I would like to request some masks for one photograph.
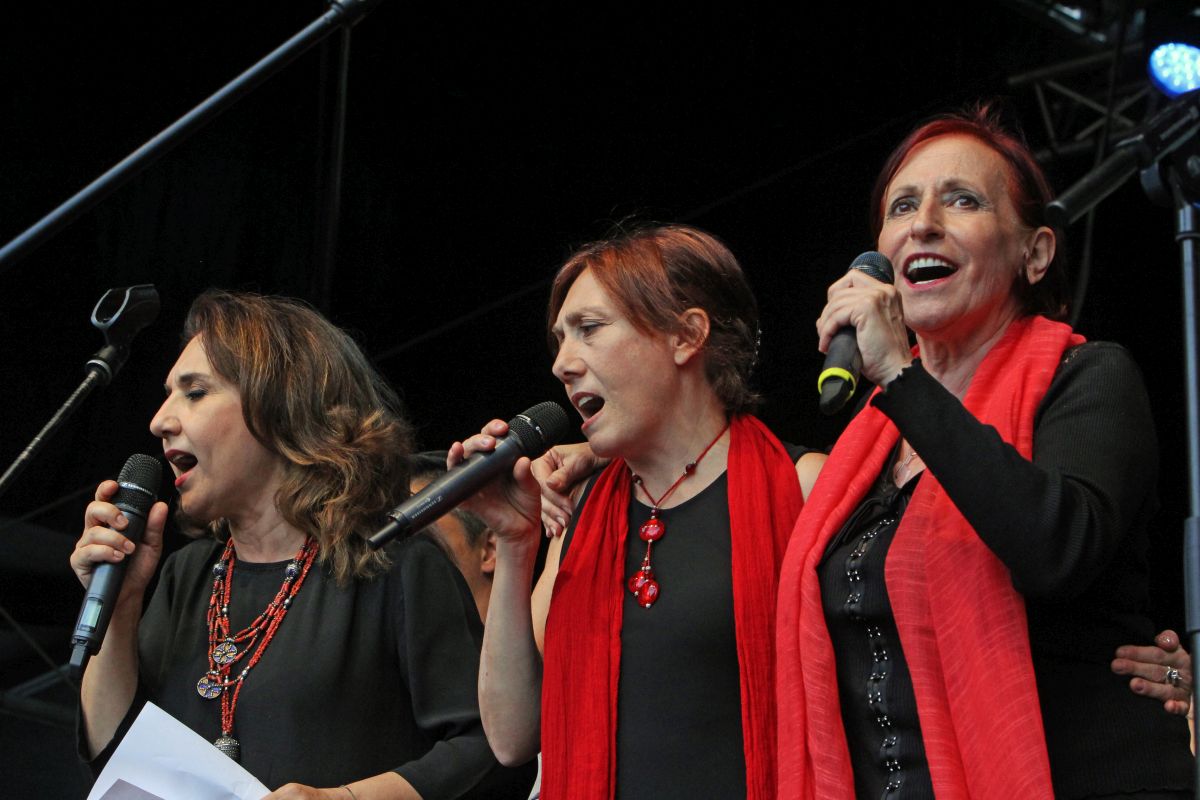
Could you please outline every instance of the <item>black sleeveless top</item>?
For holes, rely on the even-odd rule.
[[[732,568],[727,478],[724,474],[696,495],[678,506],[658,512],[667,532],[654,546],[652,562],[662,592],[652,608],[642,608],[627,589],[623,611],[617,727],[617,798],[742,798],[746,792],[745,762],[741,718],[740,689],[733,611]],[[631,499],[628,517],[624,578],[638,571],[647,548],[636,532],[649,517],[651,507]],[[560,562],[566,564],[578,511],[564,536]],[[810,450],[784,445],[794,461]],[[591,494],[590,482],[577,508],[582,509]]]

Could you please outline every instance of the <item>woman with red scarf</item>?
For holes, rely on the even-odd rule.
[[[803,495],[824,456],[786,448],[749,412],[756,398],[749,386],[758,335],[756,302],[733,255],[716,238],[684,225],[647,229],[583,247],[560,269],[552,290],[548,319],[556,353],[553,371],[564,385],[595,455],[613,460],[585,490],[573,525],[555,540],[531,602],[529,589],[540,538],[539,491],[525,458],[515,468],[516,481],[488,489],[471,506],[497,534],[496,565],[480,672],[481,711],[489,740],[502,763],[520,763],[542,748],[544,799],[603,800],[613,797],[776,797],[773,634],[777,569]],[[451,462],[492,446],[505,425],[498,421],[451,451]]]
[[[1050,189],[1026,147],[983,110],[934,120],[912,132],[888,158],[872,199],[879,250],[896,266],[894,287],[854,271],[834,283],[817,325],[823,350],[840,327],[855,327],[865,373],[880,388],[839,439],[796,525],[780,579],[778,651],[780,796],[791,798],[924,798],[1191,797],[1187,726],[1130,692],[1109,667],[1115,649],[1126,641],[1150,644],[1154,630],[1143,615],[1149,578],[1146,560],[1157,462],[1153,423],[1139,372],[1126,351],[1110,343],[1087,343],[1065,324],[1066,276],[1055,261],[1056,233],[1043,222]]]

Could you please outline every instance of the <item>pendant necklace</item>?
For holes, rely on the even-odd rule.
[[[301,549],[286,566],[282,586],[264,611],[246,627],[231,634],[228,613],[236,555],[232,540],[227,542],[221,558],[213,567],[214,582],[207,613],[209,670],[197,681],[196,690],[201,697],[208,700],[221,698],[221,735],[213,742],[216,747],[235,761],[240,760],[240,744],[233,736],[233,721],[241,688],[250,670],[258,663],[290,607],[313,563],[318,549],[315,539],[307,537]],[[231,677],[232,668],[249,653],[253,653],[240,672]]]
[[[649,519],[639,527],[639,537],[648,544],[640,568],[627,580],[627,587],[636,597],[637,603],[645,608],[650,608],[660,596],[660,584],[655,578],[651,563],[652,545],[665,534],[665,524],[658,516],[661,506],[688,476],[693,474],[698,464],[729,428],[728,421],[718,434],[700,453],[695,459],[687,464],[678,479],[656,500],[646,488],[641,477],[631,471],[631,481],[641,489],[652,505]]]

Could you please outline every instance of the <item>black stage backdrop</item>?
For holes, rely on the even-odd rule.
[[[814,381],[820,362],[812,329],[828,285],[859,251],[871,248],[866,205],[873,178],[886,152],[915,121],[978,96],[1004,95],[1036,146],[1046,143],[1031,91],[1007,88],[1008,75],[1094,51],[1002,3],[805,4],[802,10],[722,6],[546,8],[505,4],[432,10],[392,0],[353,29],[341,231],[327,297],[314,252],[329,121],[331,53],[312,51],[0,278],[0,327],[3,332],[0,462],[7,466],[82,377],[82,365],[103,341],[87,322],[92,306],[107,288],[151,281],[162,292],[163,310],[112,387],[94,396],[0,503],[0,518],[33,517],[0,533],[0,603],[61,661],[81,594],[65,563],[91,489],[134,452],[159,452],[146,427],[175,354],[182,315],[196,294],[209,285],[306,297],[354,332],[403,397],[424,446],[435,448],[545,399],[563,399],[545,344],[544,311],[549,277],[569,250],[626,218],[691,222],[721,235],[741,259],[762,305],[764,418],[784,439],[829,445],[845,420],[818,417]],[[6,241],[323,11],[322,2],[25,4],[0,27],[0,241]],[[1182,625],[1178,542],[1185,508],[1180,292],[1170,213],[1151,206],[1132,185],[1112,196],[1099,210],[1094,276],[1080,328],[1088,337],[1123,342],[1144,367],[1153,398],[1163,452],[1154,613],[1162,625]],[[0,714],[11,754],[30,753],[13,781],[47,796],[74,796],[44,764],[70,762],[68,735],[34,746],[41,723]],[[7,688],[46,669],[6,621],[0,625],[0,679]],[[1052,176],[1061,189],[1088,167],[1087,158],[1053,165]]]

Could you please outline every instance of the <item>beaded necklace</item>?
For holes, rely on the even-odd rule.
[[[214,583],[206,618],[209,635],[208,648],[209,669],[196,683],[196,690],[203,699],[221,698],[221,735],[213,742],[216,747],[235,761],[240,760],[240,743],[232,736],[235,710],[242,686],[250,670],[258,663],[291,605],[314,561],[317,551],[316,541],[308,536],[302,547],[285,568],[282,586],[263,612],[242,630],[231,634],[228,613],[236,555],[232,540],[227,542],[221,558],[213,567]],[[252,654],[240,672],[231,678],[232,668],[248,654]]]
[[[636,486],[640,487],[652,505],[650,518],[639,527],[639,536],[647,545],[647,549],[639,569],[627,580],[627,588],[636,596],[638,604],[648,609],[655,603],[660,594],[660,584],[655,578],[651,563],[652,544],[665,534],[665,524],[658,516],[660,507],[687,477],[693,473],[699,463],[729,428],[728,421],[718,434],[700,453],[694,460],[685,465],[683,473],[656,501],[645,486],[643,479],[631,470],[631,480]]]

